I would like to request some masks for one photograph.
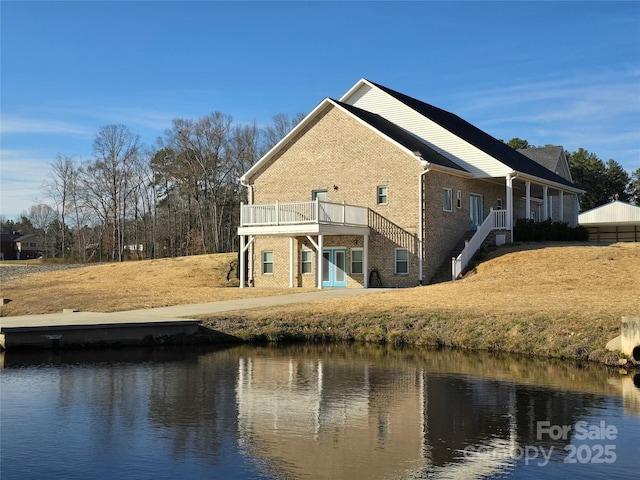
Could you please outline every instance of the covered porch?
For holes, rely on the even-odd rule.
[[[537,222],[548,220],[565,222],[574,228],[577,224],[579,208],[577,195],[584,192],[579,189],[560,184],[542,180],[535,177],[530,177],[521,173],[518,173],[507,177],[506,182],[507,195],[513,195],[512,203],[513,213],[512,219],[524,218],[533,220]],[[514,194],[515,189],[518,193]]]
[[[297,238],[304,238],[315,252],[316,287],[321,290],[327,283],[327,279],[331,272],[340,270],[347,276],[346,255],[334,249],[326,249],[325,240],[326,236],[351,236],[362,237],[362,272],[368,272],[369,245],[368,208],[359,206],[331,203],[317,199],[313,201],[299,202],[278,202],[267,204],[241,204],[239,233],[240,239],[240,287],[245,288],[247,281],[247,266],[249,266],[249,278],[253,277],[253,246],[257,237],[285,237],[289,239],[288,259],[289,267],[289,286],[293,288],[295,284],[296,268],[296,252],[295,243]],[[364,274],[364,288],[368,288],[368,277]],[[247,265],[246,254],[249,250],[249,264]]]

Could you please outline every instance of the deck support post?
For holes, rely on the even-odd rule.
[[[318,242],[317,246],[318,250],[317,259],[317,288],[322,290],[323,272],[323,235],[319,233],[318,238]]]

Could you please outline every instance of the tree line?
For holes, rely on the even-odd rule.
[[[640,167],[630,174],[614,159],[610,159],[605,162],[594,153],[587,151],[583,147],[573,152],[564,151],[569,166],[573,182],[586,191],[580,198],[580,211],[587,211],[616,199],[629,203],[640,205]],[[528,141],[517,137],[505,142],[514,149],[535,148]]]
[[[34,205],[15,222],[2,219],[2,229],[40,234],[44,241],[44,256],[63,258],[79,262],[102,261],[122,261],[126,259],[171,257],[207,253],[237,251],[237,234],[240,202],[245,201],[246,189],[239,184],[239,177],[299,122],[304,115],[277,114],[272,118],[273,122],[260,130],[255,124],[235,124],[231,116],[217,112],[198,119],[176,118],[152,148],[142,144],[139,136],[123,125],[108,125],[101,128],[94,138],[91,158],[87,160],[61,154],[50,164],[51,170],[41,190],[51,202]]]
[[[142,145],[139,136],[123,125],[108,125],[100,128],[93,141],[92,158],[84,160],[61,154],[50,164],[51,170],[41,189],[50,202],[33,205],[17,222],[0,218],[2,231],[18,230],[24,233],[39,233],[43,239],[45,256],[81,262],[102,261],[119,261],[136,258],[155,258],[238,251],[239,204],[246,200],[246,189],[239,184],[239,177],[303,119],[304,114],[290,115],[281,113],[272,117],[272,123],[260,129],[255,125],[236,124],[230,115],[214,112],[200,119],[177,118],[153,146]],[[580,147],[576,152],[565,152],[574,182],[587,191],[579,200],[583,212],[615,199],[640,204],[640,168],[629,175],[613,158],[605,162],[593,154]],[[515,138],[506,143],[515,149],[533,147],[526,140]]]

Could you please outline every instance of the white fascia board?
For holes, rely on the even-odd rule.
[[[321,110],[325,107],[330,104],[330,98],[326,98],[321,102],[297,125],[275,145],[246,172],[240,177],[242,184],[247,184],[249,179],[266,163],[292,138],[301,130],[305,128],[317,114]]]
[[[295,236],[324,234],[331,235],[370,235],[370,228],[365,226],[357,226],[334,224],[319,224],[272,225],[252,226],[238,227],[238,235],[253,236],[257,236],[261,235],[268,236]]]
[[[545,185],[551,187],[555,189],[560,190],[574,194],[581,194],[587,191],[578,188],[572,187],[531,175],[516,171],[511,174],[517,178],[523,180],[527,180],[543,186]]]
[[[430,170],[437,171],[448,174],[455,175],[462,177],[469,178],[476,178],[480,180],[483,179],[475,177],[473,173],[461,170],[455,169],[440,165],[427,162],[427,166]],[[491,177],[486,177],[489,178]]]
[[[344,103],[348,103],[345,101],[354,93],[358,90],[364,85],[366,85],[372,88],[376,87],[373,85],[368,81],[364,78],[361,78],[358,82],[345,93],[339,100]]]

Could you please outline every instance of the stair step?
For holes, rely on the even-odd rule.
[[[448,257],[438,269],[429,282],[429,284],[445,283],[446,282],[451,281],[451,258],[458,257],[465,247],[466,242],[470,240],[476,232],[474,231],[468,231],[463,237],[454,247]]]

